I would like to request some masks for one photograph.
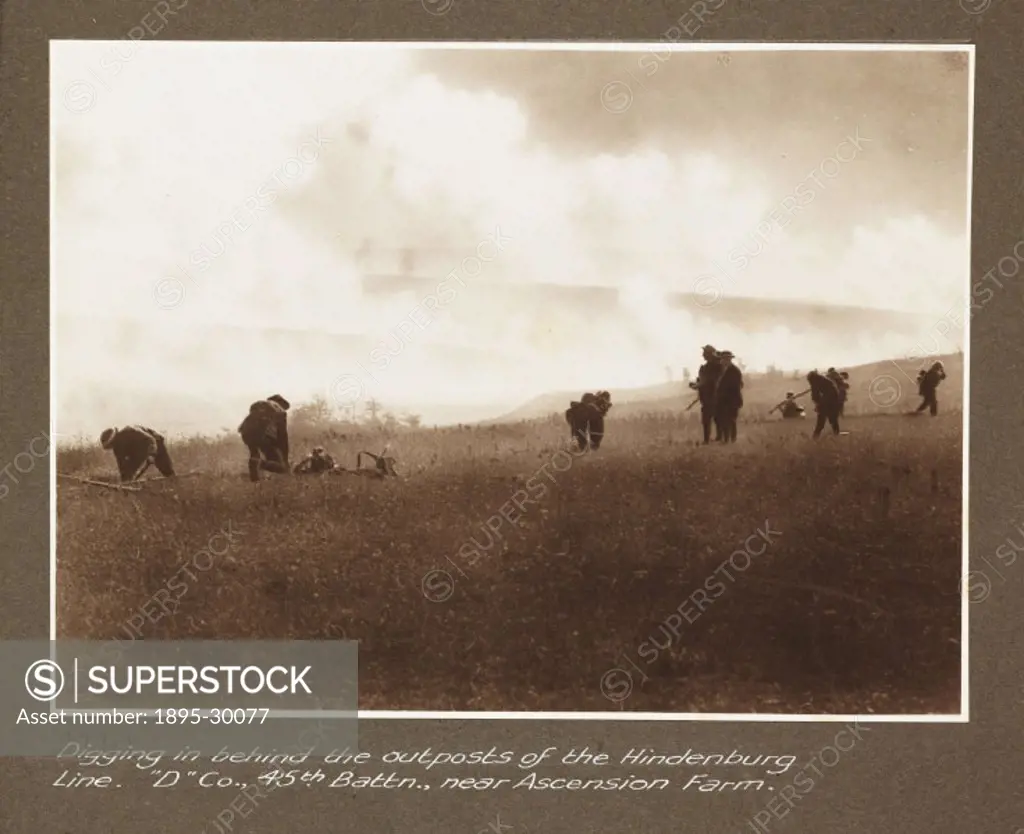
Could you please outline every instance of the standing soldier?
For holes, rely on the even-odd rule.
[[[917,414],[928,408],[932,416],[937,416],[938,406],[936,394],[938,386],[942,380],[946,379],[946,375],[942,361],[936,361],[928,371],[919,371],[918,380],[919,393],[922,398],[922,404],[912,413]]]
[[[713,346],[707,344],[703,349],[704,364],[700,366],[696,382],[689,382],[689,387],[698,393],[701,409],[701,418],[703,433],[703,443],[707,445],[710,441],[710,430],[712,421],[715,417],[715,394],[719,376],[722,370],[722,365],[717,352]],[[716,441],[721,439],[721,429],[716,419]]]
[[[816,408],[817,416],[816,424],[813,434],[814,440],[819,437],[827,421],[831,426],[834,435],[838,435],[840,431],[838,420],[839,416],[840,400],[839,390],[832,380],[813,369],[806,377],[811,389],[811,396]]]
[[[721,441],[727,443],[736,441],[738,414],[743,405],[742,389],[743,385],[742,371],[732,362],[734,356],[731,351],[724,351],[719,354],[721,365],[721,372],[718,379],[715,401],[716,420],[721,426]]]
[[[121,482],[125,483],[139,479],[150,465],[155,465],[160,473],[167,478],[175,475],[171,460],[167,451],[164,437],[152,429],[142,426],[134,425],[121,428],[108,428],[101,433],[100,439],[102,448],[113,452],[118,466]]]
[[[263,400],[257,401],[250,406],[249,413],[239,426],[238,431],[249,451],[249,479],[254,482],[259,480],[259,469],[280,474],[286,474],[290,471],[289,462],[289,448],[287,428],[287,412],[291,404],[278,393]]]

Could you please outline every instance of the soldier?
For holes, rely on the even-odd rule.
[[[121,482],[125,483],[139,479],[150,465],[155,465],[160,473],[167,478],[175,475],[171,460],[167,451],[164,437],[159,433],[147,427],[134,425],[121,428],[108,428],[101,433],[100,439],[102,448],[113,452],[117,461]]]
[[[329,471],[335,468],[335,462],[332,456],[326,452],[324,447],[319,445],[313,448],[312,452],[295,465],[293,469],[293,474],[321,474]]]
[[[826,373],[826,377],[832,381],[836,386],[839,396],[839,416],[843,415],[848,392],[850,386],[848,382],[849,374],[846,372],[838,372],[834,367],[830,367]]]
[[[840,396],[838,388],[832,380],[813,369],[806,377],[811,389],[811,397],[815,404],[817,415],[816,425],[813,434],[814,440],[819,437],[827,421],[831,426],[834,435],[840,434],[839,419]]]
[[[604,419],[612,407],[611,396],[607,390],[599,390],[595,396],[592,404],[597,411],[597,415],[592,415],[589,421],[590,450],[596,451],[600,448],[604,434]]]
[[[259,480],[259,469],[280,474],[286,474],[290,471],[289,462],[289,448],[287,428],[287,412],[291,404],[278,393],[266,399],[255,402],[250,406],[249,413],[239,426],[238,431],[249,451],[249,470],[250,480],[254,482]]]
[[[922,398],[922,404],[912,413],[917,414],[928,408],[932,416],[937,416],[938,406],[936,394],[937,388],[941,381],[947,378],[942,361],[936,361],[928,371],[921,370],[918,375],[918,383],[919,393]]]
[[[703,443],[707,445],[710,441],[710,430],[713,419],[716,425],[716,441],[721,440],[722,434],[721,427],[715,417],[715,393],[722,366],[718,353],[712,345],[705,345],[702,354],[705,361],[699,368],[696,382],[689,382],[689,387],[698,393],[701,409],[701,418],[703,433]]]
[[[604,420],[612,406],[610,392],[602,390],[595,394],[588,392],[583,395],[580,401],[572,401],[564,416],[571,429],[571,440],[575,441],[579,449],[597,451],[602,443],[604,432]]]
[[[788,419],[803,418],[805,415],[805,409],[797,403],[793,392],[787,392],[785,400],[779,406],[783,418]]]
[[[742,389],[743,385],[742,371],[732,362],[734,356],[731,351],[722,351],[719,355],[721,370],[718,380],[715,401],[715,422],[721,426],[721,441],[726,443],[735,442],[737,438],[737,428],[738,414],[743,405]]]

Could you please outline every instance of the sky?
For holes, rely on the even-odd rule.
[[[251,400],[281,391],[295,404],[321,394],[336,406],[358,405],[371,397],[395,412],[414,411],[445,421],[496,415],[548,391],[635,387],[664,382],[669,368],[696,367],[704,343],[730,348],[748,370],[850,365],[905,355],[933,336],[936,323],[966,309],[969,73],[966,52],[651,51],[424,50],[331,44],[64,41],[51,43],[52,275],[57,430],[94,434],[108,423],[142,422],[171,431],[214,431],[244,415]],[[764,304],[737,318],[730,298],[760,298]],[[966,340],[953,333],[945,346],[953,351]]]

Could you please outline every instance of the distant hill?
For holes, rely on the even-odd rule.
[[[780,326],[798,331],[821,330],[831,333],[883,334],[894,331],[915,338],[922,330],[934,324],[934,316],[908,310],[886,309],[790,299],[724,295],[710,305],[707,298],[692,292],[667,292],[663,300],[670,308],[685,311],[706,321],[738,327],[770,328]],[[495,279],[488,283],[488,295],[494,304],[508,309],[562,306],[572,308],[585,299],[589,312],[614,314],[621,309],[621,288],[614,286],[568,285],[539,281],[527,282]],[[364,275],[360,285],[364,293],[386,297],[405,292],[423,296],[435,290],[439,277],[449,269],[445,265],[436,276],[378,272]]]
[[[840,369],[850,373],[851,390],[846,411],[851,414],[896,408],[904,410],[919,403],[916,384],[918,369],[937,360],[943,361],[948,378],[939,389],[940,404],[943,400],[961,405],[963,397],[964,354],[955,353],[930,358],[926,361],[888,360]],[[611,390],[615,416],[627,416],[648,413],[683,411],[695,399],[695,395],[683,381],[639,388]],[[787,392],[799,393],[807,387],[804,370],[770,374],[762,373],[746,373],[744,390],[745,414],[749,415],[769,410],[786,396]],[[540,395],[498,418],[482,421],[484,425],[542,418],[564,411],[571,400],[578,400],[583,391],[562,391]],[[806,408],[810,396],[803,398]]]
[[[56,353],[57,396],[54,405],[59,431],[97,436],[102,427],[140,421],[173,434],[215,434],[236,427],[253,391],[232,381],[233,361],[242,361],[251,354],[268,357],[264,383],[254,386],[291,391],[296,405],[314,393],[297,391],[286,373],[290,365],[317,357],[317,379],[332,380],[343,370],[359,368],[379,341],[368,334],[252,327],[245,324],[195,321],[184,328],[169,317],[140,320],[103,315],[61,312],[55,321],[59,332],[68,334]],[[804,334],[819,334],[822,345],[845,339],[874,344],[874,340],[917,339],[930,318],[903,310],[882,310],[781,299],[724,297],[707,309],[689,293],[673,293],[664,299],[669,306],[685,310],[702,326],[710,324],[769,332],[775,327]],[[398,413],[419,413],[424,425],[479,421],[490,423],[545,417],[562,410],[583,392],[566,390],[541,394],[516,407],[517,394],[477,404],[400,402],[400,395],[383,398],[383,408]],[[619,315],[623,302],[616,287],[590,287],[506,282],[487,286],[495,306],[529,315],[539,307],[575,310],[583,298],[594,315]],[[133,356],[142,344],[179,344],[161,372],[113,372],[101,379],[77,373],[75,345],[90,343],[98,325],[109,335],[107,349],[111,356]],[[427,366],[495,378],[506,368],[519,367],[519,356],[491,346],[470,348],[462,344],[426,343],[415,347]],[[685,408],[692,398],[683,382],[612,391],[617,414]],[[429,293],[438,279],[376,272],[364,279],[364,293],[386,297],[405,291]],[[748,375],[747,402],[752,404],[781,395],[801,381],[763,375]],[[232,349],[222,356],[215,346],[228,343]],[[189,336],[184,345],[180,344],[183,331]],[[223,389],[213,381],[224,379]]]
[[[109,387],[101,392],[76,390],[64,392],[57,407],[57,430],[63,443],[82,433],[80,425],[72,425],[73,417],[62,422],[61,415],[88,414],[95,418],[84,438],[93,441],[106,426],[122,426],[126,420],[151,426],[172,436],[219,434],[222,429],[234,432],[248,404],[235,398],[224,400],[195,397],[156,388],[152,389]],[[847,412],[852,414],[897,408],[903,411],[918,404],[915,376],[922,362],[883,361],[845,368],[850,374],[851,390]],[[408,412],[420,414],[424,425],[448,425],[458,423],[485,425],[546,418],[564,411],[570,401],[579,398],[583,392],[566,390],[538,395],[515,409],[502,413],[501,406],[468,406],[424,403],[395,406],[393,411],[400,416]],[[614,417],[663,412],[680,413],[694,400],[694,394],[683,381],[633,388],[612,390]],[[744,416],[749,417],[766,412],[783,398],[787,391],[800,392],[806,387],[804,372],[745,373]],[[939,357],[945,364],[948,377],[939,390],[940,403],[963,403],[963,354],[951,354]],[[898,393],[900,405],[891,403]],[[807,408],[809,397],[802,400]]]
[[[481,422],[485,424],[512,422],[550,416],[553,412],[564,411],[571,400],[578,400],[583,392],[566,390],[536,396],[510,412]],[[667,401],[684,397],[689,390],[684,382],[676,382],[636,388],[618,389],[612,392],[614,404],[667,403]]]

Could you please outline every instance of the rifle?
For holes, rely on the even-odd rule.
[[[807,394],[811,392],[811,388],[809,388],[793,396],[794,401]],[[779,409],[785,404],[787,400],[784,400],[771,409],[768,413],[769,415],[778,409]]]
[[[61,473],[57,473],[57,477],[78,482],[87,485],[101,487],[118,491],[129,492],[139,492],[143,490],[138,486],[112,483],[79,477]]]
[[[695,400],[691,402],[689,406],[684,410],[684,413],[687,412],[693,408],[700,401],[700,397],[698,396]]]

